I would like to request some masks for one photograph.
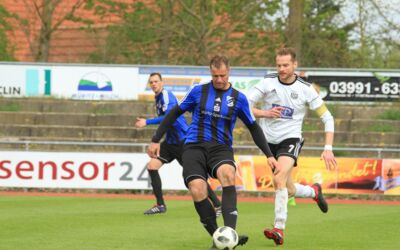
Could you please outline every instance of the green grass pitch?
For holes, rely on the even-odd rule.
[[[151,206],[154,201],[112,198],[40,197],[19,197],[0,196],[0,249],[5,250],[48,250],[90,250],[99,249],[154,250],[207,249],[211,244],[211,239],[200,224],[191,201],[167,201],[168,212],[162,215],[144,216],[143,211]],[[289,206],[289,215],[283,249],[400,249],[400,207],[395,205],[331,205],[328,214],[322,214],[315,204],[299,204],[295,207]],[[273,203],[239,202],[239,217],[237,231],[250,237],[249,241],[245,246],[236,248],[253,250],[264,249],[275,249],[273,242],[265,239],[262,232],[265,227],[271,225],[273,220]],[[222,217],[217,220],[222,226]]]

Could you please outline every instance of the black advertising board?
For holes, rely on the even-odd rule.
[[[329,101],[356,101],[360,102],[367,101],[386,101],[390,102],[395,101],[400,101],[400,71],[398,74],[392,73],[385,74],[383,73],[363,73],[355,74],[351,72],[335,72],[330,75],[328,71],[324,73],[318,72],[306,72],[306,80],[310,83],[312,83],[319,87],[320,93],[324,100]]]

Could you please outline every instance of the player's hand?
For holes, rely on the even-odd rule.
[[[278,173],[280,169],[279,165],[275,158],[276,157],[269,157],[267,158],[268,162],[268,163],[271,168],[272,172],[274,175]]]
[[[324,150],[321,155],[321,160],[324,160],[326,168],[326,169],[331,170],[336,170],[337,168],[337,163],[333,153],[333,151],[329,150]]]
[[[160,143],[154,143],[152,142],[149,146],[147,152],[148,156],[152,158],[157,158],[159,156],[160,148]]]
[[[138,128],[142,128],[146,126],[146,119],[145,119],[138,117],[136,120],[135,127]]]
[[[280,118],[281,116],[281,111],[285,110],[284,109],[284,107],[276,106],[278,107],[274,107],[268,110],[265,110],[264,114],[266,118]]]

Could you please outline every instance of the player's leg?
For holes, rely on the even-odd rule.
[[[287,182],[289,197],[291,197],[312,198],[318,205],[321,211],[325,213],[328,211],[328,205],[322,193],[322,189],[319,183],[315,183],[312,185],[304,185],[299,183],[295,183],[292,179],[291,175],[290,175]],[[292,156],[295,160],[295,162],[294,166],[297,166],[297,159],[300,152],[301,148],[303,145],[303,140],[299,140],[295,145],[295,150],[292,152],[298,152],[292,155]]]
[[[214,145],[210,151],[210,155],[212,155],[208,162],[209,169],[209,173],[213,178],[217,177],[221,184],[222,188],[222,214],[224,221],[224,225],[236,229],[237,220],[238,216],[237,205],[237,196],[235,184],[236,167],[232,150],[228,146],[224,145]],[[243,245],[247,243],[248,239],[248,235],[239,235],[238,245]]]
[[[207,197],[208,192],[207,189],[207,182],[203,179],[197,178],[199,179],[192,179],[188,184],[189,189],[193,199],[195,208],[200,218],[200,220],[207,232],[212,236],[215,231],[218,227],[216,219],[216,214],[214,208],[211,203]]]
[[[287,215],[288,207],[287,209],[288,197],[288,193],[287,182],[294,164],[294,159],[291,157],[282,155],[278,159],[278,163],[281,167],[280,171],[274,174],[273,179],[275,187],[275,213],[274,228],[270,229],[268,228],[264,230],[264,235],[269,239],[273,239],[276,245],[282,245],[284,236],[283,232],[285,228],[287,219]]]
[[[208,197],[212,203],[216,212],[217,216],[220,216],[221,214],[221,203],[214,191],[212,189],[208,182],[207,183]],[[175,147],[174,155],[174,159],[176,159],[179,163],[182,167],[183,166],[182,157],[183,148],[183,144],[180,144]]]
[[[231,164],[222,164],[216,169],[217,177],[220,182],[222,186],[222,213],[224,221],[224,225],[236,229],[237,219],[238,215],[237,206],[237,196],[235,184],[235,167]],[[239,235],[238,246],[243,245],[247,243],[248,239],[248,235]]]
[[[293,158],[286,156],[280,156],[278,159],[278,163],[281,167],[280,171],[273,176],[274,181],[275,185],[275,222],[274,224],[276,228],[284,230],[287,218],[287,209],[288,193],[287,182],[289,178],[294,162]]]
[[[153,194],[155,195],[156,199],[156,205],[155,205],[151,208],[145,211],[144,214],[149,215],[153,214],[164,213],[166,212],[166,208],[162,192],[162,184],[160,176],[158,171],[161,167],[164,164],[158,159],[153,159],[153,158],[148,162],[147,166],[147,170],[151,181],[151,185],[153,190]]]
[[[216,218],[216,214],[213,206],[208,198],[207,182],[208,174],[206,168],[206,153],[203,148],[195,144],[190,145],[185,145],[182,156],[183,166],[183,175],[186,186],[188,187],[193,200],[196,211],[200,217],[200,221],[208,233],[212,236],[215,231],[218,227]]]
[[[234,229],[236,228],[237,218],[237,197],[235,183],[235,169],[232,165],[228,164],[223,164],[218,167],[216,171],[218,180],[219,180],[222,186],[222,213],[224,220],[224,225],[230,227]]]
[[[208,182],[207,183],[208,197],[212,203],[216,212],[216,215],[219,216],[222,214],[221,202],[214,191],[212,189]]]

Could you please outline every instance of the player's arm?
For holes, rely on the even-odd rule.
[[[165,92],[167,96],[165,98],[164,96],[163,112],[164,114],[160,116],[152,118],[146,119],[138,118],[136,123],[135,126],[138,127],[144,127],[148,125],[156,125],[161,123],[167,113],[178,104],[177,103],[175,96],[171,95],[173,94],[169,92]]]
[[[159,126],[151,140],[152,142],[149,146],[148,151],[148,155],[153,158],[154,158],[158,157],[159,153],[160,146],[159,143],[162,138],[169,128],[171,128],[173,124],[179,116],[183,114],[185,112],[177,105],[172,109],[171,109],[161,122]]]
[[[329,169],[336,169],[337,165],[337,163],[334,156],[332,146],[333,146],[334,134],[334,119],[324,103],[322,103],[322,105],[315,109],[316,112],[321,119],[324,124],[325,128],[324,127],[325,133],[325,143],[324,150],[321,155],[321,159],[323,159],[328,170]]]
[[[256,105],[262,98],[266,96],[267,92],[265,88],[265,84],[267,84],[263,81],[260,82],[260,83],[254,86],[250,89],[248,93],[249,101],[252,107],[252,111],[255,117],[258,118],[279,118],[281,115],[282,107],[274,107],[270,109],[266,110],[263,110],[256,107]]]
[[[252,111],[255,117],[258,118],[280,118],[281,116],[281,112],[283,109],[284,108],[279,106],[275,107],[271,107],[273,108],[267,110],[263,110],[259,109],[254,106],[256,104],[253,104]]]
[[[160,124],[164,117],[164,115],[159,117],[146,119],[138,117],[136,120],[135,127],[138,128],[142,128],[148,125],[151,125]]]

